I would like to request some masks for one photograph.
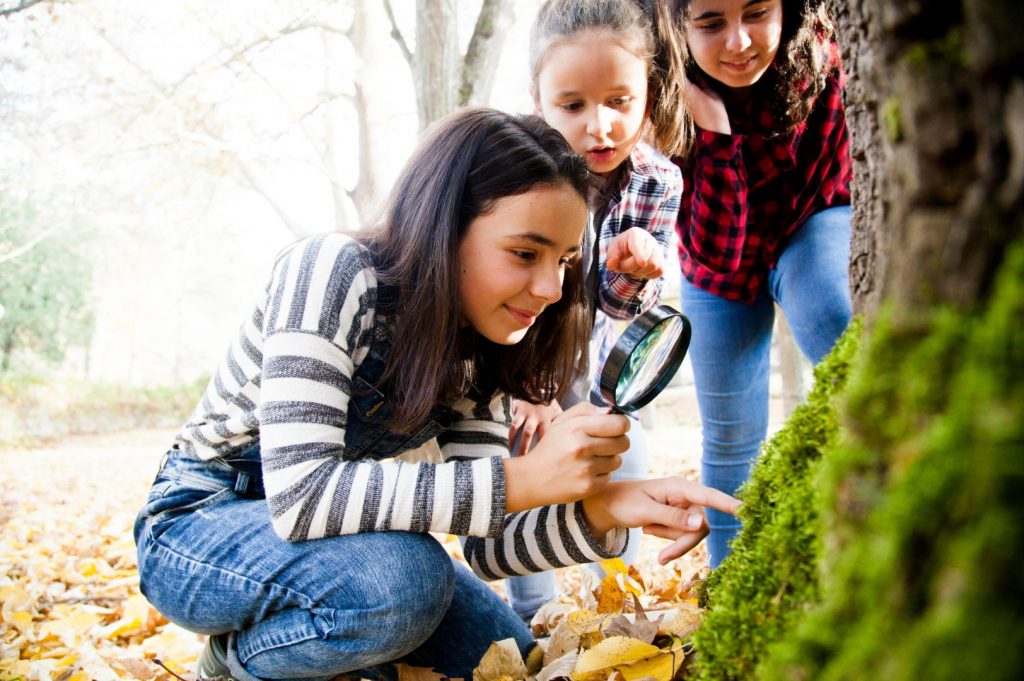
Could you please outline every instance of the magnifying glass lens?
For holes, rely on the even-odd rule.
[[[664,375],[671,356],[676,349],[684,329],[684,323],[681,317],[674,316],[663,320],[641,339],[629,357],[619,376],[615,389],[615,403],[624,407],[632,404],[655,388]]]
[[[667,305],[658,305],[643,313],[628,325],[610,352],[601,372],[599,385],[601,397],[621,413],[633,412],[651,402],[667,385],[682,362],[690,342],[691,328],[688,319],[680,312]]]

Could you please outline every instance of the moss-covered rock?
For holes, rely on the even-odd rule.
[[[853,328],[816,372],[816,387],[808,402],[768,444],[744,494],[743,527],[733,553],[707,583],[708,614],[696,638],[700,679],[930,679],[1024,679],[1024,249],[1022,245],[1007,255],[994,297],[984,310],[918,310],[901,315],[892,310],[880,316],[854,359],[857,331]],[[836,402],[842,402],[843,429],[836,426]],[[854,366],[844,393],[842,389],[851,360]]]

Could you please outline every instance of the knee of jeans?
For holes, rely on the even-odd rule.
[[[374,559],[347,589],[350,598],[353,589],[361,590],[365,597],[361,618],[365,626],[372,629],[377,640],[378,652],[387,652],[386,657],[396,658],[409,653],[423,643],[438,626],[451,603],[455,586],[455,572],[451,559],[440,544],[428,535],[405,533],[384,533],[389,546],[389,552]],[[339,609],[351,608],[351,604],[341,603]],[[338,635],[343,636],[348,634],[339,630]]]

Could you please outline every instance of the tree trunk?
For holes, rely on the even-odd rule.
[[[848,73],[847,114],[851,130],[855,180],[851,281],[857,311],[872,314],[884,298],[907,310],[934,302],[963,306],[986,296],[1006,245],[1024,233],[1024,86],[1018,66],[1024,61],[1024,4],[1014,0],[921,0],[909,4],[900,0],[852,0],[833,3],[844,45],[844,64]]]
[[[460,59],[455,0],[417,0],[416,24],[416,45],[412,68],[416,91],[420,128],[424,128],[432,122],[452,111],[456,107]]]
[[[372,115],[365,85],[373,75],[372,65],[378,61],[374,52],[378,42],[370,36],[376,35],[370,30],[369,3],[373,0],[357,0],[350,39],[356,56],[357,63],[354,81],[354,106],[358,120],[359,158],[359,174],[358,181],[354,188],[348,193],[362,222],[366,221],[371,216],[376,201],[378,184],[374,164],[374,148],[371,134],[372,122]]]
[[[479,105],[488,103],[505,39],[513,19],[513,3],[508,0],[484,0],[463,62],[461,84],[458,100],[459,105]]]

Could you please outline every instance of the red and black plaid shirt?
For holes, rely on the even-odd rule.
[[[828,207],[849,204],[852,173],[847,126],[842,102],[845,79],[837,68],[806,119],[788,135],[771,134],[772,116],[768,102],[753,98],[729,111],[732,135],[698,129],[692,154],[687,159],[675,159],[682,171],[684,186],[677,224],[679,260],[684,277],[699,288],[731,300],[753,301],[764,286],[769,268],[774,266],[788,239],[810,216]]]

